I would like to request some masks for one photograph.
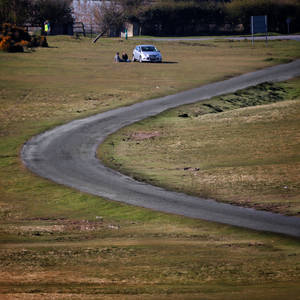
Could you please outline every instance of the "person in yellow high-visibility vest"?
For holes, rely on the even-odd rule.
[[[44,23],[44,31],[46,35],[49,35],[50,31],[50,24],[48,20],[47,19]]]

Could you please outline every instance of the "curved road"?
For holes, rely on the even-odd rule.
[[[167,109],[182,105],[199,101],[223,94],[229,93],[268,81],[282,81],[300,75],[300,59],[291,63],[277,66],[246,74],[224,81],[206,85],[201,87],[173,95],[151,100],[106,112],[84,119],[74,121],[34,137],[25,144],[21,154],[24,163],[32,172],[61,184],[92,194],[109,199],[156,210],[176,214],[258,230],[274,232],[300,237],[300,218],[292,217],[219,203],[213,200],[203,199],[169,191],[143,183],[134,180],[102,165],[96,157],[96,151],[99,144],[110,134],[125,126],[148,117],[153,116]]]

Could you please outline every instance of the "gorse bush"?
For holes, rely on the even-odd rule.
[[[38,36],[31,37],[27,31],[24,28],[9,24],[3,24],[2,29],[0,33],[0,50],[11,52],[24,52],[24,48],[31,48],[40,46],[45,47],[49,47],[45,36]]]
[[[12,24],[3,24],[2,29],[0,37],[0,49],[9,52],[22,52],[24,51],[24,47],[28,46],[31,40],[31,38],[27,31],[20,27],[11,25]]]

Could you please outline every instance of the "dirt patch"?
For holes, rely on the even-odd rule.
[[[4,231],[9,232],[14,232],[14,233],[18,232],[19,234],[26,233],[34,234],[43,233],[53,233],[76,232],[87,232],[96,231],[100,229],[108,228],[113,229],[117,228],[119,226],[109,223],[105,222],[102,218],[98,217],[100,218],[95,221],[87,220],[71,220],[63,219],[55,220],[55,222],[51,221],[43,221],[43,224],[34,224],[18,226],[10,226]]]
[[[157,137],[161,135],[158,131],[149,132],[141,131],[137,131],[139,132],[135,132],[130,135],[130,139],[133,140],[143,140],[152,138]]]

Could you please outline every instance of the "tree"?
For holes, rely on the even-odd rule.
[[[51,24],[52,23],[67,23],[72,22],[72,12],[71,8],[72,0],[31,0],[32,9],[31,20],[32,23],[43,24],[45,20],[49,20]]]
[[[233,0],[232,2],[226,5],[227,9],[227,13],[228,17],[231,22],[236,24],[240,23],[244,25],[245,30],[246,34],[250,32],[250,20],[251,16],[262,15],[268,15],[268,27],[269,31],[276,32],[286,32],[286,19],[289,18],[292,20],[291,27],[293,32],[296,32],[300,30],[299,22],[297,22],[300,16],[300,4],[299,0]]]
[[[46,19],[53,23],[59,22],[66,23],[72,21],[72,15],[71,6],[72,0],[0,0],[0,24],[7,23],[22,25],[25,23],[39,24],[42,25]]]
[[[114,0],[110,0],[112,1],[104,1],[100,4],[96,4],[93,8],[93,14],[95,22],[100,28],[102,34],[108,33],[112,31],[116,31],[115,32],[119,31],[122,27],[126,19],[124,11],[122,7],[119,2],[120,1]]]
[[[96,5],[92,2],[88,0],[74,0],[73,3],[74,10],[73,13],[75,18],[77,22],[83,22],[84,24],[91,23],[92,25],[93,21],[93,6]]]
[[[0,0],[0,24],[7,23],[21,25],[27,20],[30,10],[30,0]]]
[[[122,8],[125,15],[127,17],[138,15],[141,10],[144,6],[146,2],[145,0],[119,0],[118,2]]]

